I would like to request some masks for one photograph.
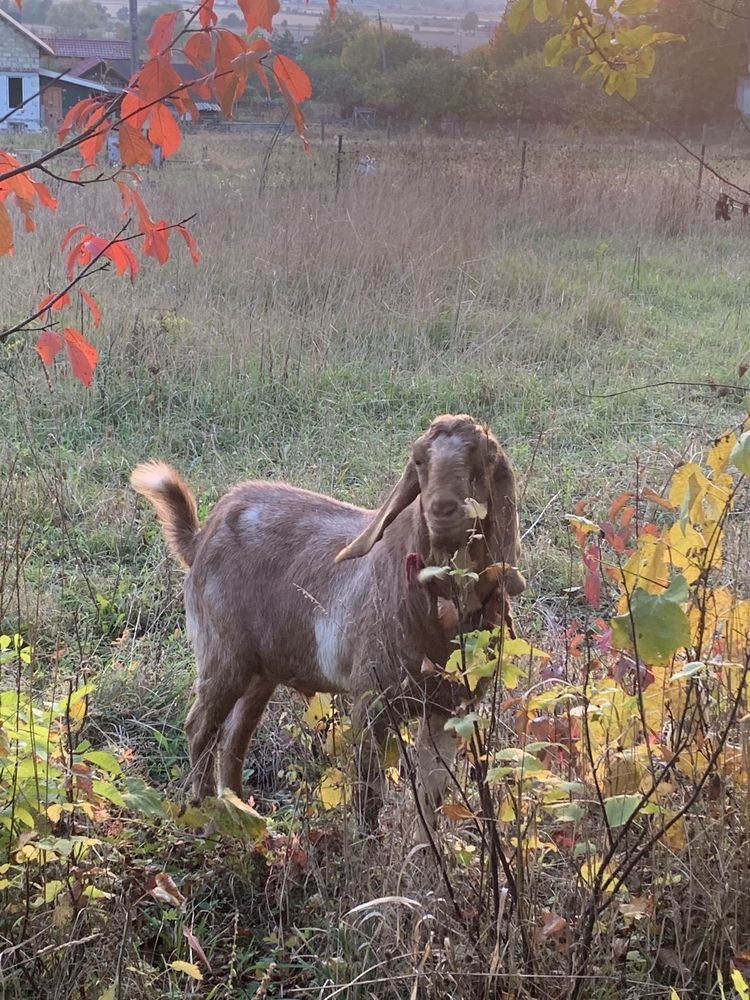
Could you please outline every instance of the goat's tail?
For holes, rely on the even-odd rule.
[[[137,466],[131,474],[131,484],[137,492],[147,497],[154,506],[169,547],[178,560],[187,567],[191,566],[195,557],[200,527],[195,500],[191,490],[174,468],[163,462],[151,461]]]

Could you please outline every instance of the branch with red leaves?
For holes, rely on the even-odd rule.
[[[256,73],[270,94],[270,77],[285,100],[304,145],[308,150],[302,105],[313,93],[306,73],[291,59],[282,55],[273,56],[269,39],[279,0],[236,0],[245,20],[247,39],[219,26],[213,0],[201,0],[178,32],[178,12],[170,11],[157,18],[146,42],[150,57],[131,79],[124,92],[107,98],[85,98],[69,110],[59,129],[59,146],[25,165],[10,153],[0,151],[0,257],[14,253],[14,228],[9,205],[21,212],[27,233],[35,229],[34,211],[40,206],[55,212],[58,203],[45,183],[34,176],[40,172],[64,184],[80,186],[111,182],[117,186],[122,204],[122,218],[137,217],[141,232],[124,238],[124,228],[110,240],[79,225],[69,230],[60,249],[66,256],[67,285],[43,298],[36,310],[23,321],[0,333],[0,344],[15,332],[26,331],[40,316],[59,312],[71,303],[71,291],[83,280],[113,264],[117,273],[135,280],[140,264],[127,242],[143,237],[142,253],[163,265],[170,257],[169,236],[173,229],[179,231],[196,265],[200,257],[195,241],[183,222],[173,224],[154,217],[137,189],[141,179],[130,167],[152,164],[156,147],[165,160],[175,154],[181,145],[180,122],[189,116],[194,120],[199,117],[195,99],[217,100],[225,117],[230,117],[252,74]],[[80,331],[64,326],[62,335],[48,325],[43,328],[36,347],[47,365],[65,346],[76,377],[89,385],[97,362],[97,352]],[[93,177],[81,178],[84,172],[95,168],[112,132],[118,133],[121,168],[107,174],[101,170]],[[185,84],[171,62],[174,45],[185,37],[182,52],[200,76]],[[83,164],[68,173],[53,171],[47,165],[64,154],[79,148]],[[89,293],[78,287],[78,295],[88,308],[95,327],[101,322],[101,309]],[[331,19],[335,19],[335,0],[329,0]]]

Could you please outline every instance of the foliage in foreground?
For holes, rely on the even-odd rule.
[[[398,877],[348,834],[348,727],[334,707],[314,698],[303,723],[286,721],[287,737],[316,764],[308,770],[290,762],[282,779],[296,786],[296,803],[264,818],[232,795],[196,806],[175,804],[141,778],[142,763],[128,746],[94,747],[86,730],[90,685],[43,697],[30,692],[26,681],[33,653],[19,635],[0,638],[4,668],[16,670],[16,686],[0,695],[0,824],[6,982],[15,995],[67,996],[74,981],[82,995],[178,995],[191,980],[212,996],[256,988],[258,996],[283,996],[317,988],[322,997],[365,974],[374,949],[402,933],[411,943],[385,963],[391,995],[490,996],[643,996],[707,994],[745,996],[746,929],[750,924],[750,882],[744,862],[748,815],[750,604],[733,573],[750,457],[750,431],[719,437],[705,459],[680,465],[663,491],[640,481],[598,520],[584,500],[569,520],[584,564],[578,616],[546,651],[498,632],[468,634],[445,670],[470,696],[481,678],[492,685],[488,704],[459,713],[450,723],[463,747],[451,801],[443,805],[444,828]],[[405,759],[390,751],[385,762],[400,806],[413,779],[404,731]],[[306,926],[284,931],[292,897],[306,915]],[[84,960],[95,949],[116,949],[115,965]],[[367,874],[367,900],[350,880],[355,865]],[[347,909],[333,905],[337,886],[346,893]],[[386,815],[382,836],[392,839],[394,819]],[[255,897],[276,899],[267,913]]]

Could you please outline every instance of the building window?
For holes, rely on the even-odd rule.
[[[22,106],[23,102],[23,79],[20,77],[8,77],[8,104],[9,108],[18,108]]]

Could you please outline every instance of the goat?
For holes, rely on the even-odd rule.
[[[491,604],[494,620],[507,618],[507,598],[523,591],[526,582],[515,568],[520,552],[515,475],[506,454],[488,428],[466,415],[442,415],[417,439],[403,474],[381,507],[372,511],[278,482],[244,481],[220,498],[201,528],[192,492],[174,468],[155,460],[138,466],[130,476],[134,489],[152,501],[171,551],[189,571],[185,583],[187,628],[197,659],[195,698],[186,720],[195,795],[215,795],[217,787],[241,794],[243,765],[250,740],[277,685],[285,685],[305,694],[347,692],[355,695],[352,724],[362,741],[359,756],[361,817],[370,826],[378,816],[383,788],[377,748],[393,726],[418,717],[422,719],[417,740],[418,806],[423,823],[432,824],[449,776],[445,761],[455,755],[454,735],[443,726],[467,692],[439,671],[425,671],[424,663],[444,665],[455,646],[453,624],[459,605],[465,629],[480,627]],[[418,567],[450,564],[474,571],[477,577],[464,576],[459,593],[450,579],[419,582]]]

